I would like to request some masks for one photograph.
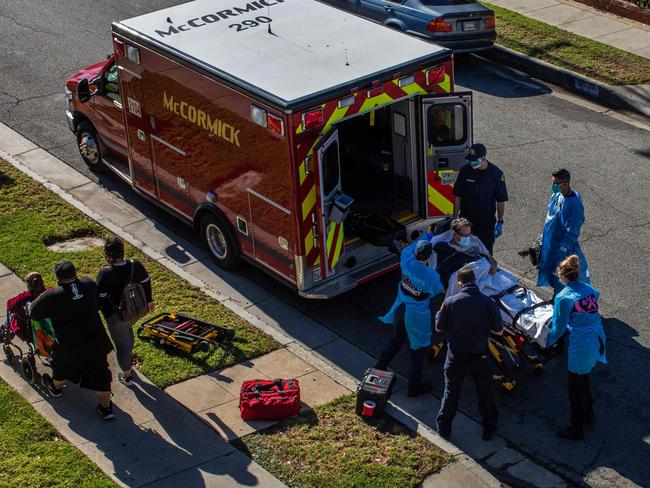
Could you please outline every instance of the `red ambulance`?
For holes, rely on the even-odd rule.
[[[314,0],[197,0],[112,24],[113,56],[83,69],[66,81],[67,120],[78,141],[81,156],[90,167],[107,167],[131,184],[133,188],[192,226],[218,264],[231,269],[243,259],[257,265],[309,298],[331,298],[399,266],[396,252],[356,234],[350,219],[381,217],[401,225],[403,239],[410,242],[453,209],[452,184],[472,139],[471,93],[454,93],[452,53],[445,48],[414,38]]]

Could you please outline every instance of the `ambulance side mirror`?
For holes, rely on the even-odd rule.
[[[91,96],[88,79],[84,78],[78,82],[77,87],[77,95],[78,99],[81,103],[85,103],[89,101]]]

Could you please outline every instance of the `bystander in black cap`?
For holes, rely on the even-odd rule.
[[[58,281],[70,280],[76,278],[76,270],[74,266],[70,261],[65,260],[56,264],[54,268],[54,272],[56,277]]]
[[[421,260],[430,259],[428,258],[432,255],[433,247],[430,241],[425,240],[421,240],[416,244],[415,249],[415,255],[416,259]]]
[[[481,157],[485,157],[487,153],[486,147],[482,144],[478,143],[477,144],[473,144],[470,148],[468,153],[465,159],[471,161],[475,160]]]
[[[569,181],[570,179],[570,172],[567,170],[563,168],[557,170],[552,173],[552,176],[562,181]]]

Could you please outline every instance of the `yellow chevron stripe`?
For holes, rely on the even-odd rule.
[[[337,241],[335,250],[332,261],[331,266],[333,268],[341,258],[344,241],[345,241],[344,236],[344,231],[343,227],[341,227]]]
[[[301,187],[307,177],[306,171],[306,167],[307,157],[304,161],[299,164],[299,175],[300,185]]]
[[[450,93],[451,85],[450,86],[451,79],[449,75],[445,73],[445,76],[443,81],[438,85],[444,92],[449,93]]]
[[[310,230],[306,237],[305,238],[305,254],[307,257],[311,251],[313,247],[314,239],[313,229],[310,229]]]
[[[416,83],[413,83],[409,85],[404,87],[400,88],[409,95],[422,94],[426,93],[426,89],[425,91],[421,86]],[[394,84],[398,85],[396,79]]]
[[[359,111],[359,113],[363,112],[372,108],[379,105],[383,105],[392,102],[393,100],[388,94],[383,93],[378,96],[367,99],[363,104]]]
[[[308,194],[302,203],[302,217],[304,222],[306,220],[311,210],[316,204],[316,190],[315,186],[312,186]]]
[[[453,203],[446,198],[434,188],[430,185],[428,185],[428,200],[433,206],[437,208],[441,211],[446,215],[451,215],[453,212]]]
[[[327,133],[331,129],[332,124],[343,118],[349,109],[349,106],[340,108],[335,109],[323,128],[321,134]]]

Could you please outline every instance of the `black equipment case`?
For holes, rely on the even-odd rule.
[[[371,400],[375,402],[376,406],[374,410],[373,417],[379,417],[384,413],[385,406],[391,395],[395,382],[395,375],[391,372],[372,368],[368,368],[365,372],[357,390],[356,414],[361,415],[363,408],[364,401]]]

